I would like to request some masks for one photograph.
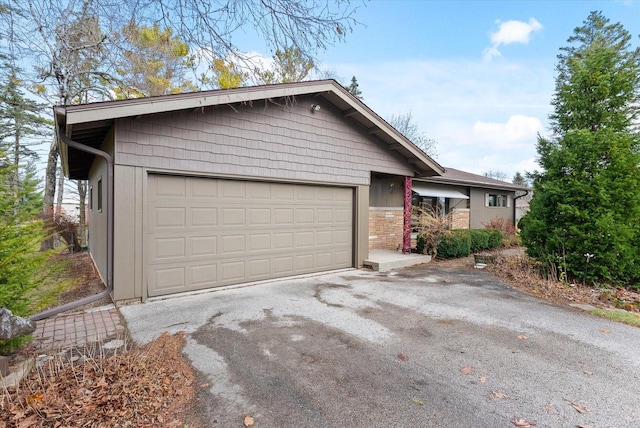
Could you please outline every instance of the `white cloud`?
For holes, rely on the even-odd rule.
[[[483,51],[484,60],[488,61],[497,56],[501,56],[501,52],[497,49],[501,46],[515,43],[528,44],[533,33],[542,29],[542,24],[534,18],[530,18],[528,22],[512,20],[503,22],[498,20],[496,22],[499,26],[498,30],[491,33],[491,38],[492,46]]]
[[[364,102],[382,117],[387,118],[394,114],[411,111],[419,130],[439,142],[437,161],[443,165],[480,174],[490,169],[503,171],[511,177],[518,169],[522,172],[536,157],[537,132],[544,134],[551,109],[550,102],[554,88],[554,71],[552,59],[543,64],[518,64],[506,61],[484,63],[480,61],[459,60],[424,60],[326,65],[341,75],[356,76],[364,96]]]
[[[481,144],[490,145],[496,148],[517,148],[522,146],[531,144],[532,140],[534,141],[537,134],[543,132],[543,126],[540,120],[536,117],[530,117],[518,114],[510,116],[506,123],[490,122],[486,122],[479,120],[474,123],[471,129],[471,138],[475,144]]]

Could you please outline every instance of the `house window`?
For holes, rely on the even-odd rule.
[[[510,207],[510,201],[508,195],[504,194],[486,194],[485,202],[485,206],[492,207]]]
[[[90,186],[89,189],[89,210],[92,211],[93,211],[93,186]]]
[[[98,187],[97,192],[97,210],[98,212],[102,212],[103,193],[102,190],[102,178],[99,178],[97,184]]]

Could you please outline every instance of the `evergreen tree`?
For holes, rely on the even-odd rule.
[[[526,187],[529,185],[526,178],[518,171],[517,171],[512,180],[512,183],[519,186]]]
[[[522,238],[530,255],[541,260],[557,264],[571,279],[595,281],[604,280],[631,285],[640,278],[640,252],[637,243],[640,236],[640,155],[638,149],[639,136],[633,125],[637,112],[640,75],[640,52],[630,46],[631,35],[619,24],[612,24],[600,12],[593,12],[568,41],[571,46],[563,48],[559,60],[555,95],[553,99],[554,111],[550,117],[554,134],[552,139],[538,138],[539,163],[545,170],[534,174],[534,193],[529,212],[523,220]]]
[[[359,85],[355,76],[352,76],[351,82],[349,86],[348,85],[346,89],[353,95],[357,98],[361,100],[363,99],[362,92],[359,88]]]

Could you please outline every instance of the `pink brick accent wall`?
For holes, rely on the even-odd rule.
[[[369,249],[382,249],[397,250],[402,249],[403,239],[404,210],[402,207],[394,208],[381,208],[373,207],[369,209]]]

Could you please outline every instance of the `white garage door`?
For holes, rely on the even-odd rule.
[[[188,177],[149,174],[147,189],[145,236],[145,271],[149,297],[172,293],[349,267],[353,267],[353,189],[346,188]]]

